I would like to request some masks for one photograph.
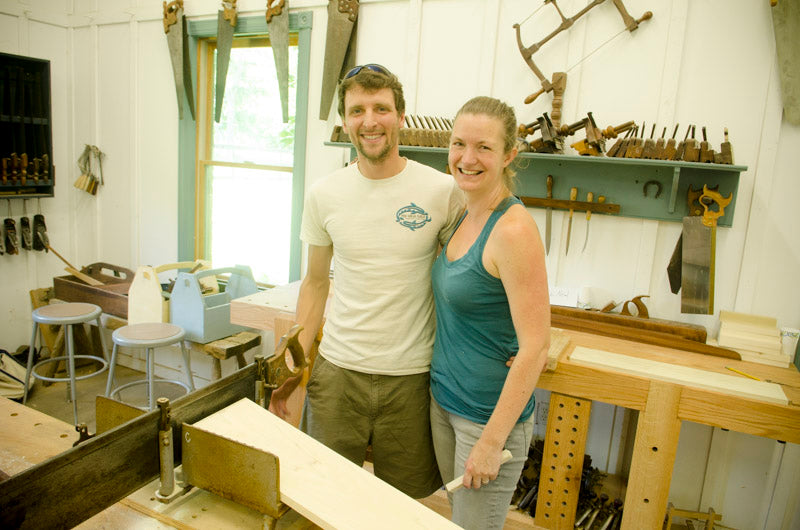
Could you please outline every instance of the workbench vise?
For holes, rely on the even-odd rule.
[[[230,300],[255,293],[258,289],[249,266],[239,265],[234,267],[204,270],[192,273],[188,272],[179,272],[170,297],[170,322],[180,326],[185,330],[185,339],[204,344],[249,329],[242,326],[235,325],[230,322]],[[223,291],[205,295],[200,283],[203,278],[227,273],[231,274]]]

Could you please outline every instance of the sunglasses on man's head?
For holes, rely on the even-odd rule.
[[[348,79],[356,75],[365,69],[388,76],[392,75],[388,69],[380,65],[376,64],[366,64],[364,65],[360,65],[353,68],[345,74],[344,79]]]

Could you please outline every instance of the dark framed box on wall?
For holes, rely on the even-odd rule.
[[[0,160],[2,164],[0,179],[0,199],[14,198],[53,197],[55,176],[52,153],[52,138],[50,72],[50,62],[46,60],[0,53]]]

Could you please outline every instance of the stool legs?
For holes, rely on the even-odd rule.
[[[108,360],[108,352],[103,332],[103,329],[99,315],[96,321],[98,330],[98,334],[102,353],[104,359]]]
[[[114,380],[114,374],[116,363],[118,349],[118,345],[115,343],[112,349],[112,351],[106,388],[105,394],[106,398],[110,396],[111,389],[113,388]]]
[[[75,422],[76,426],[78,423],[78,418],[76,392],[75,376],[74,339],[73,325],[65,325],[65,331],[66,345],[68,349],[68,375],[69,379],[68,383],[70,390],[70,398],[72,402]]]
[[[148,410],[153,410],[155,402],[154,379],[154,361],[153,348],[146,348],[147,383],[148,395]]]
[[[184,341],[180,341],[181,350],[183,355],[185,371],[186,371],[187,381],[192,392],[195,388],[193,381],[193,378],[191,370],[191,361],[190,355],[188,351],[185,346]]]
[[[25,378],[24,385],[23,404],[27,403],[26,402],[29,389],[29,384],[33,363],[34,351],[38,328],[38,323],[34,321],[27,362],[26,376]]]

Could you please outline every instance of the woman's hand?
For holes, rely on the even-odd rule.
[[[487,484],[492,480],[496,479],[502,462],[502,447],[492,447],[488,444],[482,442],[480,438],[477,443],[473,447],[465,463],[465,469],[463,481],[463,485],[467,488],[473,488],[477,489]]]

